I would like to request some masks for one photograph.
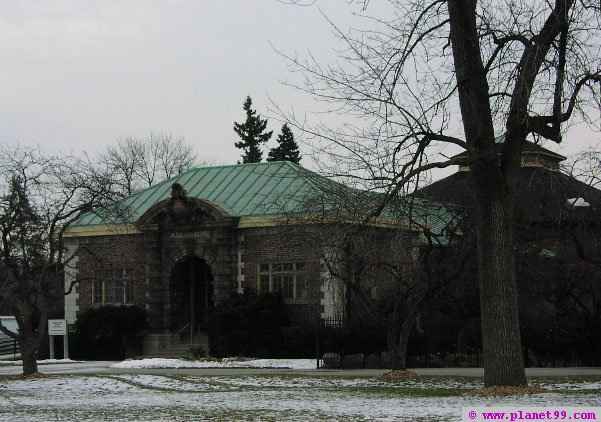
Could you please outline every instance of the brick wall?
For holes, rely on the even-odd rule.
[[[171,328],[173,315],[177,310],[171,305],[170,284],[169,278],[172,266],[185,256],[195,255],[205,260],[210,267],[213,278],[213,299],[216,304],[241,288],[246,291],[258,291],[258,270],[261,264],[287,263],[292,262],[303,263],[306,276],[306,300],[286,303],[293,326],[306,321],[313,321],[324,312],[324,293],[323,288],[324,261],[321,253],[323,245],[338,234],[329,226],[290,226],[239,229],[231,231],[216,228],[209,237],[201,239],[175,239],[164,232],[150,231],[143,234],[99,236],[79,238],[78,281],[77,285],[79,313],[94,306],[92,302],[93,288],[92,278],[94,269],[132,269],[135,282],[135,305],[147,310],[151,330],[166,330]],[[375,230],[361,237],[357,243],[362,252],[379,262],[388,262],[407,267],[411,261],[411,237],[399,237],[398,231],[384,230]],[[382,285],[377,289],[378,293],[385,294],[387,286]],[[383,279],[374,273],[374,279]]]
[[[299,262],[304,263],[307,277],[306,293],[306,302],[288,302],[287,305],[293,325],[309,320],[313,321],[324,313],[324,292],[322,288],[326,271],[321,248],[335,237],[345,233],[346,228],[329,225],[307,225],[249,229],[244,231],[244,241],[241,243],[244,279],[243,286],[245,290],[257,291],[259,266],[263,264],[272,263]],[[357,253],[370,262],[379,264],[385,263],[399,267],[409,276],[413,270],[412,248],[417,240],[415,233],[397,230],[377,229],[370,229],[365,233],[357,235],[356,243]],[[367,271],[367,278],[377,285],[375,293],[381,295],[389,295],[392,288],[392,279],[374,268]],[[341,291],[340,281],[336,281]],[[341,306],[338,312],[344,311]],[[339,305],[344,306],[343,300]]]
[[[320,288],[321,284],[320,271],[320,251],[314,237],[298,228],[284,227],[274,227],[246,229],[240,231],[244,238],[241,243],[244,280],[241,285],[245,291],[258,291],[258,273],[260,264],[297,262],[305,264],[306,284],[306,300],[297,302],[286,302],[292,325],[296,325],[304,320],[313,320],[322,313],[321,301],[322,295]]]
[[[93,271],[101,269],[132,269],[135,282],[135,305],[145,309],[147,301],[146,295],[147,291],[145,280],[145,259],[143,247],[143,235],[117,235],[86,237],[79,239],[78,282],[76,289],[79,294],[78,304],[79,308],[78,314],[94,306],[92,302],[93,286]]]
[[[99,269],[132,269],[135,286],[135,305],[147,310],[150,329],[162,331],[172,329],[173,320],[177,311],[170,286],[171,271],[175,263],[186,257],[195,255],[204,260],[211,268],[213,291],[213,300],[217,303],[236,291],[236,252],[231,240],[232,234],[218,228],[212,237],[205,239],[173,239],[166,233],[151,231],[140,234],[85,237],[80,238],[78,269],[77,278],[79,282],[77,286],[79,313],[97,305],[93,305],[93,271]]]

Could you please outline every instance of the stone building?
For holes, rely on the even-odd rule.
[[[73,282],[74,289],[65,298],[65,312],[68,323],[74,323],[80,311],[105,305],[136,305],[146,310],[151,333],[145,339],[146,352],[160,349],[178,332],[201,332],[209,309],[233,294],[250,290],[258,292],[280,291],[293,322],[311,318],[332,316],[344,312],[344,293],[324,265],[328,239],[314,235],[336,236],[330,229],[336,225],[352,225],[362,203],[375,195],[348,187],[288,162],[274,162],[193,169],[125,198],[112,212],[101,211],[88,213],[70,227],[65,237],[71,260],[66,276],[67,289]],[[412,260],[412,251],[418,238],[417,227],[389,218],[372,223],[377,239],[373,243],[373,251],[396,265],[405,265]]]

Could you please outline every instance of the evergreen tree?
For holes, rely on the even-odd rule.
[[[294,139],[294,134],[286,124],[284,124],[279,135],[277,140],[278,146],[270,150],[268,156],[267,161],[271,162],[274,161],[289,161],[298,164],[301,158],[299,152],[298,145]]]
[[[273,131],[265,132],[267,124],[267,119],[261,119],[259,115],[251,107],[253,102],[248,95],[242,107],[246,113],[246,118],[245,122],[241,123],[234,122],[234,130],[242,140],[235,143],[236,147],[244,151],[243,159],[243,163],[257,163],[262,161],[262,153],[260,149],[261,144],[266,143],[271,137]]]

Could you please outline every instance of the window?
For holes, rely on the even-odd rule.
[[[259,293],[274,292],[281,292],[283,299],[291,301],[304,301],[306,298],[306,277],[304,263],[272,263],[268,264],[260,264],[259,269]]]
[[[372,267],[368,272],[364,272],[360,281],[361,288],[365,297],[371,300],[377,300],[387,296],[391,292],[397,292],[405,286],[407,282],[405,278],[406,273],[401,266],[397,265],[383,263],[378,266]]]
[[[133,271],[124,269],[104,269],[104,270],[94,270],[93,293],[93,304],[112,304],[116,305],[123,304],[134,304],[134,288]]]

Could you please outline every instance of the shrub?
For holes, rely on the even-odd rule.
[[[316,350],[316,321],[303,321],[300,325],[292,327],[284,327],[282,332],[284,347],[281,356],[277,357],[288,358],[315,358]]]
[[[281,330],[287,323],[287,316],[281,295],[277,294],[264,294],[246,293],[242,295],[235,295],[223,303],[213,308],[209,316],[208,332],[211,354],[216,357],[236,356],[259,357],[276,357],[281,351],[283,346]]]
[[[86,310],[77,319],[73,336],[72,357],[82,359],[95,359],[120,360],[138,353],[141,349],[142,332],[147,326],[145,311],[137,307],[115,306],[105,306]]]
[[[187,358],[190,360],[200,360],[206,357],[206,352],[204,348],[202,347],[191,347],[189,350]]]

